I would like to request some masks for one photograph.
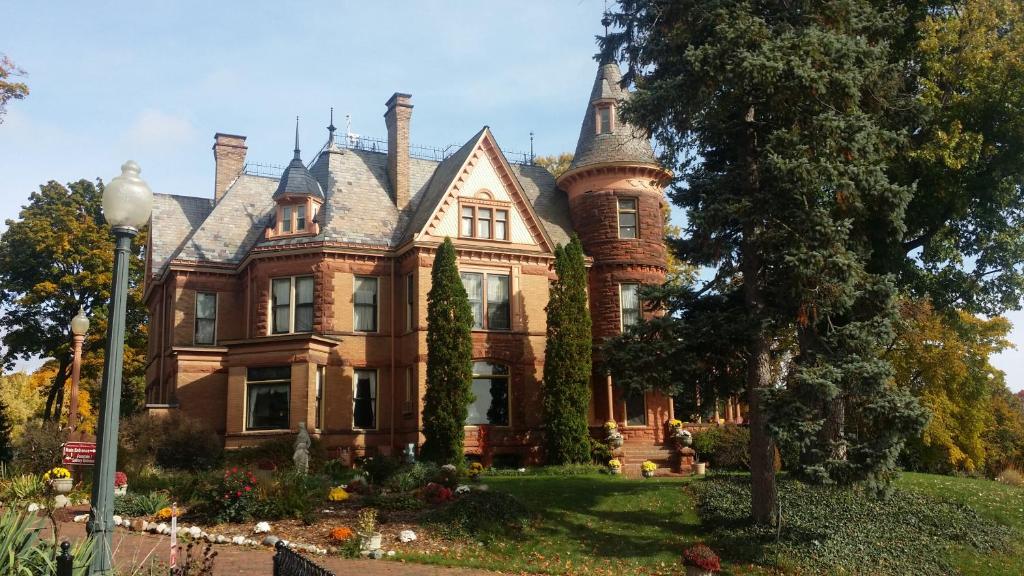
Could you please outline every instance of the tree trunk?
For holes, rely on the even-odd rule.
[[[762,262],[759,244],[763,226],[757,219],[749,216],[745,219],[741,249],[741,262],[746,310],[754,328],[749,345],[746,385],[749,405],[751,490],[751,505],[753,521],[759,524],[772,524],[776,505],[774,458],[775,447],[768,431],[761,392],[769,386],[771,381],[770,341],[766,326],[764,295],[760,287]],[[754,107],[750,106],[746,113],[747,131],[747,148],[745,160],[748,172],[747,189],[748,201],[756,202],[760,194],[756,135],[754,127]]]
[[[63,400],[63,396],[64,386],[68,377],[68,368],[70,364],[68,359],[64,356],[61,360],[50,389],[47,395],[47,400],[43,414],[44,420],[49,421],[55,421],[59,422]]]

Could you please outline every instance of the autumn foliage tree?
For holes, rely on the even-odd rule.
[[[101,211],[102,184],[79,180],[66,186],[51,181],[32,194],[16,220],[7,220],[7,228],[0,237],[0,331],[4,332],[0,345],[0,365],[9,370],[17,359],[51,357],[57,362],[54,377],[47,391],[43,414],[46,419],[56,419],[61,412],[72,359],[70,321],[81,306],[90,317],[90,329],[85,341],[82,372],[84,388],[96,390],[102,370],[104,339],[107,323],[106,318],[111,286],[114,240]],[[133,245],[130,261],[124,374],[128,399],[122,402],[123,412],[129,412],[141,405],[146,349],[146,311],[141,300],[143,286],[145,230]]]
[[[13,79],[20,76],[25,76],[25,71],[18,67],[9,57],[4,54],[0,53],[0,123],[3,123],[3,117],[6,112],[6,106],[10,100],[15,100],[22,99],[29,94],[29,88],[24,82],[16,81]]]

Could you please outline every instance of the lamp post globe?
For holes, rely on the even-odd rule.
[[[108,223],[114,228],[129,228],[136,231],[148,222],[152,208],[153,196],[149,187],[139,176],[141,169],[136,162],[129,160],[121,166],[122,173],[113,179],[105,186],[102,198],[102,204],[104,216]]]
[[[137,163],[129,160],[122,165],[120,175],[112,179],[104,189],[102,203],[104,215],[116,239],[111,296],[109,307],[107,338],[99,419],[97,429],[97,448],[92,490],[90,518],[87,528],[94,539],[95,549],[89,572],[91,576],[113,574],[113,485],[117,462],[117,452],[124,353],[124,341],[131,243],[132,239],[148,221],[151,215],[153,196],[149,186],[139,177],[140,169]]]
[[[70,323],[70,328],[73,335],[78,336],[84,336],[88,331],[90,323],[88,318],[84,312],[84,308],[80,307],[80,309],[76,315],[72,319]]]

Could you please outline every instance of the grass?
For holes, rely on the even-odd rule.
[[[534,522],[517,536],[496,539],[484,545],[473,543],[452,546],[432,554],[404,554],[403,558],[413,561],[499,570],[512,573],[602,575],[644,574],[649,575],[679,574],[679,560],[683,547],[699,536],[699,524],[690,495],[682,488],[686,480],[657,478],[641,481],[599,474],[578,476],[487,477],[486,482],[492,490],[500,490],[513,494],[537,516]]]
[[[574,476],[532,475],[485,478],[491,489],[511,493],[530,509],[534,517],[526,529],[504,536],[488,536],[486,542],[456,541],[430,552],[399,554],[399,560],[497,570],[509,573],[593,575],[680,575],[680,553],[686,545],[700,541],[710,542],[723,556],[723,574],[740,575],[858,573],[919,573],[923,566],[944,567],[927,573],[961,573],[968,575],[1024,575],[1024,490],[990,481],[906,473],[896,484],[896,500],[881,504],[864,494],[843,491],[819,493],[787,482],[780,483],[791,544],[803,541],[804,548],[776,548],[767,540],[757,543],[741,537],[728,541],[711,525],[716,520],[698,517],[697,499],[705,487],[717,481],[664,478],[634,480],[600,474]],[[860,563],[852,570],[846,567],[822,569],[811,560],[820,552],[852,556]],[[735,493],[737,515],[746,509],[746,501]],[[740,517],[731,526],[741,532],[744,521]],[[743,477],[722,480],[743,486]],[[875,554],[878,564],[872,565],[869,552]],[[894,569],[888,572],[880,567],[887,564]]]
[[[1017,536],[1011,549],[1004,553],[978,554],[966,548],[955,548],[950,552],[954,562],[966,576],[1018,576],[1024,573],[1024,487],[1011,486],[988,480],[913,473],[904,473],[897,482],[898,487],[926,495],[938,501],[956,503],[968,506],[978,512],[981,517],[1016,530]]]

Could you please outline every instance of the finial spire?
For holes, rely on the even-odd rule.
[[[299,116],[296,116],[295,141],[294,155],[294,159],[300,159],[299,129]]]
[[[335,141],[334,135],[336,128],[333,124],[333,106],[330,109],[330,123],[327,128],[329,132],[329,144],[333,145]]]

